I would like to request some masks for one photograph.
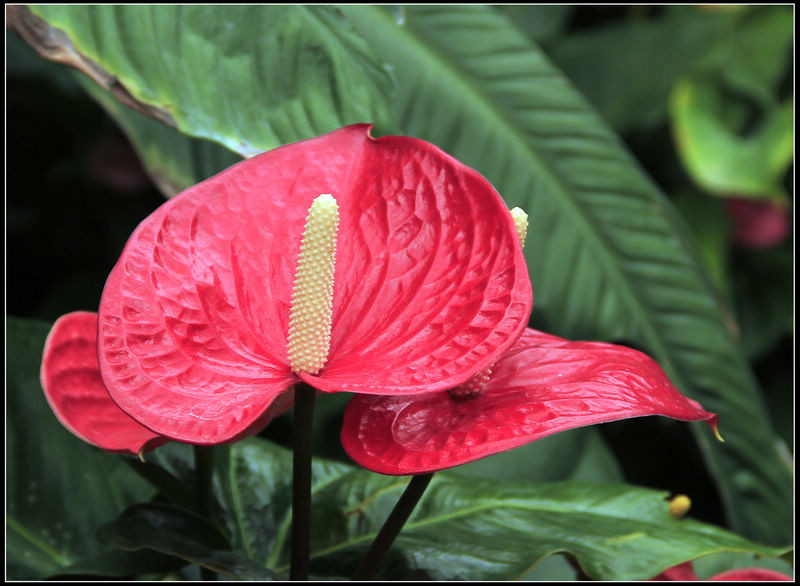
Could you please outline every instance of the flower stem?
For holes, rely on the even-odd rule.
[[[433,477],[433,473],[414,475],[362,560],[360,565],[354,574],[351,580],[369,580],[378,568],[384,556],[389,549],[417,504]]]
[[[214,524],[214,500],[212,487],[213,479],[213,466],[214,446],[204,446],[194,445],[193,450],[195,469],[195,483],[196,505],[198,513],[208,520],[210,524]],[[216,580],[216,573],[208,568],[202,566],[200,567],[202,581],[212,581]]]
[[[290,580],[307,580],[309,571],[310,545],[311,489],[312,437],[313,412],[316,393],[316,389],[305,383],[301,382],[295,386],[295,405],[293,437],[293,483],[291,549]]]

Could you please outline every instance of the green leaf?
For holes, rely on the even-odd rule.
[[[276,576],[250,560],[229,551],[227,540],[212,526],[194,513],[175,506],[161,503],[138,504],[126,510],[119,518],[98,529],[98,539],[120,549],[135,550],[147,548],[178,557],[232,578],[248,580],[274,580]]]
[[[545,42],[559,35],[563,32],[575,10],[575,5],[556,5],[506,4],[504,5],[496,5],[495,9],[507,16],[513,23],[531,39],[537,42]]]
[[[700,426],[693,427],[716,475],[732,526],[751,538],[782,544],[792,540],[792,474],[778,453],[755,380],[732,336],[732,314],[718,299],[682,220],[602,121],[541,52],[498,14],[482,6],[407,6],[402,26],[382,7],[358,5],[341,8],[377,54],[389,64],[398,79],[396,109],[407,134],[429,140],[486,175],[510,205],[527,210],[531,223],[525,250],[535,291],[534,326],[570,338],[628,340],[654,355],[680,390],[719,415],[726,444],[720,445]]]
[[[351,123],[368,122],[391,126],[390,103],[393,82],[387,70],[373,58],[365,42],[351,30],[335,7],[308,5],[38,5],[14,10],[11,22],[27,41],[44,54],[75,66],[127,104],[191,136],[213,140],[244,156],[250,156],[286,143],[322,134]],[[47,24],[36,22],[38,16]]]
[[[677,149],[687,170],[697,185],[712,195],[772,199],[785,204],[788,200],[783,188],[784,176],[791,162],[793,154],[793,132],[792,123],[794,112],[793,100],[788,100],[779,107],[767,112],[765,120],[757,131],[748,136],[741,136],[727,126],[719,116],[724,107],[721,91],[712,80],[698,78],[684,78],[675,85],[670,100],[670,116]]]
[[[481,459],[452,469],[451,474],[461,476],[487,478],[501,478],[508,481],[549,482],[561,480],[578,479],[599,482],[620,482],[624,480],[622,472],[613,455],[596,428],[582,428],[559,433],[518,448]]]
[[[690,227],[707,269],[715,286],[720,291],[725,293],[729,300],[730,290],[728,282],[730,270],[729,265],[729,258],[731,250],[732,230],[729,215],[723,200],[709,197],[694,190],[685,190],[673,195],[672,200]]]
[[[771,351],[782,336],[791,336],[793,332],[794,281],[792,277],[792,271],[795,266],[793,251],[787,245],[769,250],[761,251],[742,251],[736,256],[734,265],[735,303],[742,334],[743,345],[749,357],[753,360],[761,359]]]
[[[114,518],[130,504],[152,497],[153,491],[123,464],[121,457],[102,452],[73,436],[58,421],[45,400],[38,376],[42,350],[50,325],[42,322],[8,317],[6,329],[7,354],[6,395],[6,551],[7,577],[15,579],[36,579],[79,571],[85,574],[124,576],[135,566],[139,572],[163,570],[163,560],[128,555],[111,565],[103,558],[114,551],[100,545],[94,538],[95,528]]]
[[[592,578],[606,580],[633,580],[651,577],[669,566],[717,551],[752,552],[769,556],[781,555],[784,550],[756,545],[726,531],[687,519],[680,521],[671,518],[665,492],[620,485],[573,482],[532,485],[492,479],[465,478],[438,472],[391,550],[377,579],[506,580],[520,577],[552,553],[570,553]],[[216,478],[236,551],[266,565],[268,569],[281,575],[287,570],[289,555],[288,539],[290,512],[291,452],[255,437],[231,446],[229,458],[216,467]],[[313,466],[312,495],[312,572],[319,576],[351,574],[408,482],[408,477],[380,476],[348,465],[316,459]]]
[[[725,54],[720,63],[721,71],[729,85],[748,95],[766,110],[777,105],[776,95],[778,87],[790,64],[793,35],[793,9],[788,6],[754,6],[738,16],[736,25],[725,38]]]
[[[690,70],[717,62],[728,37],[726,33],[734,16],[722,11],[701,11],[695,6],[675,6],[664,14],[648,20],[626,20],[593,26],[562,37],[547,47],[548,54],[576,86],[592,103],[615,130],[624,132],[638,128],[651,128],[666,121],[668,96],[674,83]]]
[[[94,99],[98,102],[123,130],[132,144],[150,177],[164,195],[170,197],[188,187],[206,179],[242,160],[241,156],[212,141],[192,138],[150,117],[125,106],[112,96],[86,77],[76,74],[80,86]]]

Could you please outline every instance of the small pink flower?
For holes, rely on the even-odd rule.
[[[730,197],[725,200],[734,228],[734,241],[741,246],[758,249],[769,248],[781,243],[788,235],[791,225],[791,219],[787,208],[770,201],[758,201],[750,199]]]

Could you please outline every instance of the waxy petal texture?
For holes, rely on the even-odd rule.
[[[405,137],[370,138],[368,125],[354,125],[314,139],[281,147],[238,164],[172,198],[142,222],[131,237],[106,284],[100,306],[99,362],[106,387],[120,407],[145,425],[172,438],[193,443],[215,443],[250,433],[272,401],[298,379],[288,366],[287,339],[292,286],[305,219],[314,197],[332,193],[340,208],[330,352],[325,367],[316,375],[299,375],[319,390],[376,393],[426,392],[458,385],[497,359],[512,344],[526,324],[533,300],[527,271],[510,216],[501,198],[484,178],[427,142]]]
[[[136,454],[157,447],[168,440],[139,424],[119,408],[112,400],[101,380],[97,359],[97,314],[88,312],[75,312],[63,316],[56,321],[46,339],[40,375],[45,396],[53,411],[62,424],[76,436],[91,444],[108,451]]]
[[[455,466],[518,447],[552,434],[583,426],[648,415],[659,415],[690,421],[706,420],[716,430],[716,415],[704,411],[698,403],[681,395],[656,363],[643,353],[626,347],[596,342],[574,342],[527,328],[517,343],[494,365],[492,377],[480,395],[462,400],[453,399],[448,392],[414,396],[355,396],[345,410],[341,439],[346,452],[360,465],[375,472],[393,475],[421,474]]]

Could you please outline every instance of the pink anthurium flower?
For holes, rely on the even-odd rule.
[[[40,378],[46,399],[57,418],[68,430],[81,439],[106,451],[138,455],[156,448],[171,440],[141,425],[118,407],[112,400],[101,379],[97,357],[97,313],[78,311],[61,316],[53,325],[45,342],[40,373]],[[286,412],[291,406],[292,393],[287,393],[271,405],[264,425],[273,418]]]
[[[738,582],[761,581],[790,581],[794,579],[776,571],[762,568],[744,568],[740,569],[729,570],[715,575],[708,578],[707,581],[734,581]],[[654,581],[701,581],[694,570],[692,562],[686,562],[668,569],[652,579]]]
[[[417,139],[394,136],[371,138],[369,125],[359,124],[271,151],[242,162],[172,198],[142,222],[133,233],[106,283],[99,308],[99,366],[107,392],[122,410],[155,433],[192,444],[212,444],[244,437],[260,427],[271,403],[300,380],[321,391],[393,394],[432,392],[459,385],[492,363],[513,344],[526,324],[532,301],[529,278],[512,220],[500,196],[482,176],[430,144]],[[335,253],[335,281],[317,281],[312,290],[333,290],[330,299],[310,299],[310,311],[329,311],[327,351],[322,368],[299,367],[289,348],[290,314],[306,325],[319,321],[294,303],[308,296],[294,290],[299,256],[333,273],[333,257],[317,252],[300,253],[310,229],[312,202],[323,204],[335,231],[324,248]]]
[[[717,416],[702,409],[699,404],[678,392],[657,364],[645,354],[629,348],[608,343],[571,341],[528,328],[511,349],[496,362],[488,375],[457,390],[420,395],[394,396],[356,395],[345,409],[341,438],[344,449],[355,462],[372,471],[390,475],[417,475],[453,467],[518,447],[552,434],[582,426],[648,415],[660,415],[688,421],[706,420],[716,432]]]

